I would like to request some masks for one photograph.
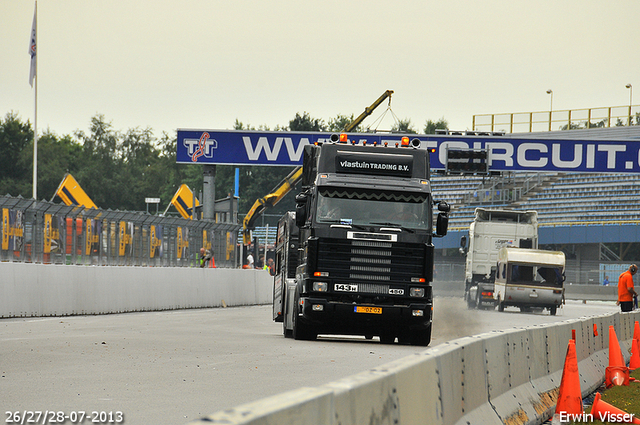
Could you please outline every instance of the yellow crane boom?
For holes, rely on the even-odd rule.
[[[361,114],[351,123],[344,128],[343,132],[349,132],[356,128],[359,124],[375,110],[385,99],[390,98],[394,91],[392,90],[387,90],[371,105],[368,107],[366,107],[362,114]]]
[[[272,192],[264,197],[257,199],[243,220],[243,243],[248,246],[251,242],[251,229],[253,229],[255,220],[259,217],[266,208],[275,206],[295,185],[301,179],[302,173],[302,167],[300,166],[294,169]]]

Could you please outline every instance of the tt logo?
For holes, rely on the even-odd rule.
[[[217,147],[217,140],[211,139],[209,133],[203,132],[200,139],[183,139],[183,145],[187,148],[189,156],[193,162],[197,162],[199,157],[211,158],[213,157],[214,151]]]

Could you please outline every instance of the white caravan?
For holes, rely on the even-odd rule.
[[[528,311],[533,308],[545,308],[549,310],[551,315],[555,315],[558,307],[564,302],[565,256],[562,251],[549,251],[533,249],[523,249],[512,247],[504,247],[498,252],[497,270],[494,287],[494,298],[499,307],[499,311],[503,311],[506,306],[514,306],[519,307],[521,311]]]

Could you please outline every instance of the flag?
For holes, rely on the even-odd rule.
[[[36,74],[36,23],[37,9],[35,9],[34,14],[29,47],[29,53],[31,58],[30,63],[30,72],[29,81],[32,88],[33,86],[33,81]]]

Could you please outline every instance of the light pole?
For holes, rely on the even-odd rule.
[[[549,121],[549,131],[551,131],[552,125],[552,113],[553,95],[553,91],[550,89],[545,92],[548,94],[550,94],[550,102]]]
[[[630,91],[629,114],[627,115],[629,116],[628,120],[628,124],[631,125],[632,111],[632,86],[630,83],[625,85],[625,87],[629,89]]]

